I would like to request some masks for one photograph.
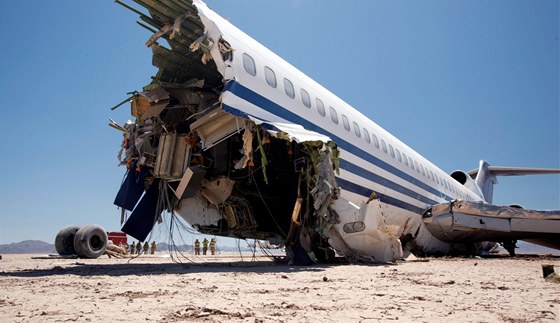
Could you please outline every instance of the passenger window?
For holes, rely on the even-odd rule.
[[[353,122],[353,126],[355,134],[357,137],[361,137],[361,134],[359,125],[355,122]]]
[[[338,116],[336,110],[331,106],[329,106],[329,108],[331,119],[334,124],[338,124]]]
[[[243,53],[243,64],[245,71],[249,74],[253,76],[256,76],[256,68],[255,63],[252,57],[249,55],[245,53]]]
[[[342,116],[343,124],[344,128],[348,131],[350,131],[350,127],[348,118],[343,114]]]
[[[382,150],[386,153],[388,152],[386,143],[385,142],[382,138],[381,140],[381,144]]]
[[[323,102],[319,99],[317,98],[316,100],[317,110],[320,115],[324,117],[326,114]]]
[[[367,129],[363,128],[364,137],[367,143],[369,144],[371,141],[371,137],[370,139],[369,132],[368,133]]]
[[[373,142],[376,148],[379,148],[379,143],[378,139],[376,135],[372,133],[372,136]]]
[[[398,161],[401,162],[402,162],[402,159],[400,151],[396,148],[395,148]]]
[[[285,78],[284,79],[284,84],[285,92],[290,98],[294,99],[295,97],[295,93],[293,85],[291,81]]]
[[[420,173],[420,168],[417,162],[415,161],[414,160],[415,167],[418,173]]]
[[[277,87],[277,83],[276,78],[274,71],[270,68],[266,66],[265,67],[265,78],[267,82],[271,87],[275,88]]]
[[[405,165],[407,166],[409,165],[407,157],[403,152],[402,154],[403,160]]]
[[[395,158],[395,153],[393,148],[391,144],[389,144],[389,151],[392,158]]]
[[[423,166],[423,165],[420,164],[421,172],[423,176],[426,176],[425,170]]]
[[[302,103],[308,108],[312,107],[311,106],[310,96],[309,95],[307,91],[303,89],[301,89],[301,93]]]

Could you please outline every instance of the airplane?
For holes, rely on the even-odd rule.
[[[114,201],[122,211],[123,232],[141,241],[145,240],[156,223],[161,222],[166,210],[179,216],[201,233],[227,237],[266,240],[275,245],[285,245],[288,257],[298,263],[333,260],[338,255],[354,261],[391,262],[411,254],[420,255],[480,254],[501,242],[512,255],[517,239],[560,249],[560,211],[525,210],[521,206],[492,206],[493,189],[497,176],[560,173],[560,169],[495,167],[482,160],[477,169],[468,172],[456,171],[449,175],[367,117],[210,9],[201,0],[135,0],[147,14],[121,1],[115,1],[140,17],[138,24],[153,33],[146,43],[153,53],[153,64],[160,70],[141,92],[133,92],[122,104],[129,102],[135,121],[120,125],[111,120],[110,125],[124,134],[119,158],[128,170]]]

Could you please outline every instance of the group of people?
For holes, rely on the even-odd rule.
[[[202,249],[203,255],[207,255],[208,247],[210,247],[210,249],[211,255],[215,255],[216,245],[216,240],[217,239],[213,238],[209,241],[205,238],[202,242]],[[200,241],[196,238],[194,245],[195,255],[200,255]]]
[[[131,245],[126,244],[124,245],[120,244],[120,248],[121,247],[128,252],[128,249],[130,249],[130,254],[138,254],[136,255],[144,254],[148,254],[149,251],[153,255],[156,250],[156,244],[154,240],[151,244],[151,251],[150,249],[150,245],[147,241],[143,243],[140,240],[136,243],[133,241]],[[211,255],[215,255],[216,251],[216,239],[212,238],[209,242],[205,237],[202,242],[202,255],[206,255],[209,247]],[[200,255],[201,243],[197,238],[194,244],[195,255]]]
[[[144,254],[148,254],[150,247],[150,246],[146,240],[142,246],[142,242],[139,241],[135,244],[134,240],[130,246],[130,254],[137,254],[139,255],[143,253]],[[151,244],[151,247],[150,254],[155,254],[156,248],[156,244],[154,240]],[[124,247],[128,250],[128,245]]]

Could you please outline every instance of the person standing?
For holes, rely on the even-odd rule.
[[[216,239],[214,238],[212,238],[210,242],[210,249],[211,255],[215,255]]]
[[[143,248],[143,252],[144,254],[148,254],[149,246],[148,242],[146,241],[144,244]]]
[[[139,255],[141,254],[142,245],[140,241],[138,241],[138,243],[136,245],[136,254]]]
[[[130,246],[130,254],[133,255],[134,255],[135,251],[135,243],[133,240]]]
[[[203,243],[203,255],[206,255],[207,253],[208,247],[208,243],[209,243],[207,239],[205,237],[202,243]]]
[[[156,250],[156,244],[154,240],[151,245],[151,254],[154,255]]]
[[[194,245],[195,251],[195,255],[200,255],[200,243],[198,239],[196,239]]]

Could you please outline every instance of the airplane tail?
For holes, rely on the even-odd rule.
[[[469,171],[468,173],[475,181],[481,190],[484,198],[487,203],[492,203],[494,184],[497,184],[497,176],[511,176],[528,175],[551,174],[560,174],[560,169],[527,168],[521,168],[501,167],[491,166],[485,161],[481,159],[479,168]]]

